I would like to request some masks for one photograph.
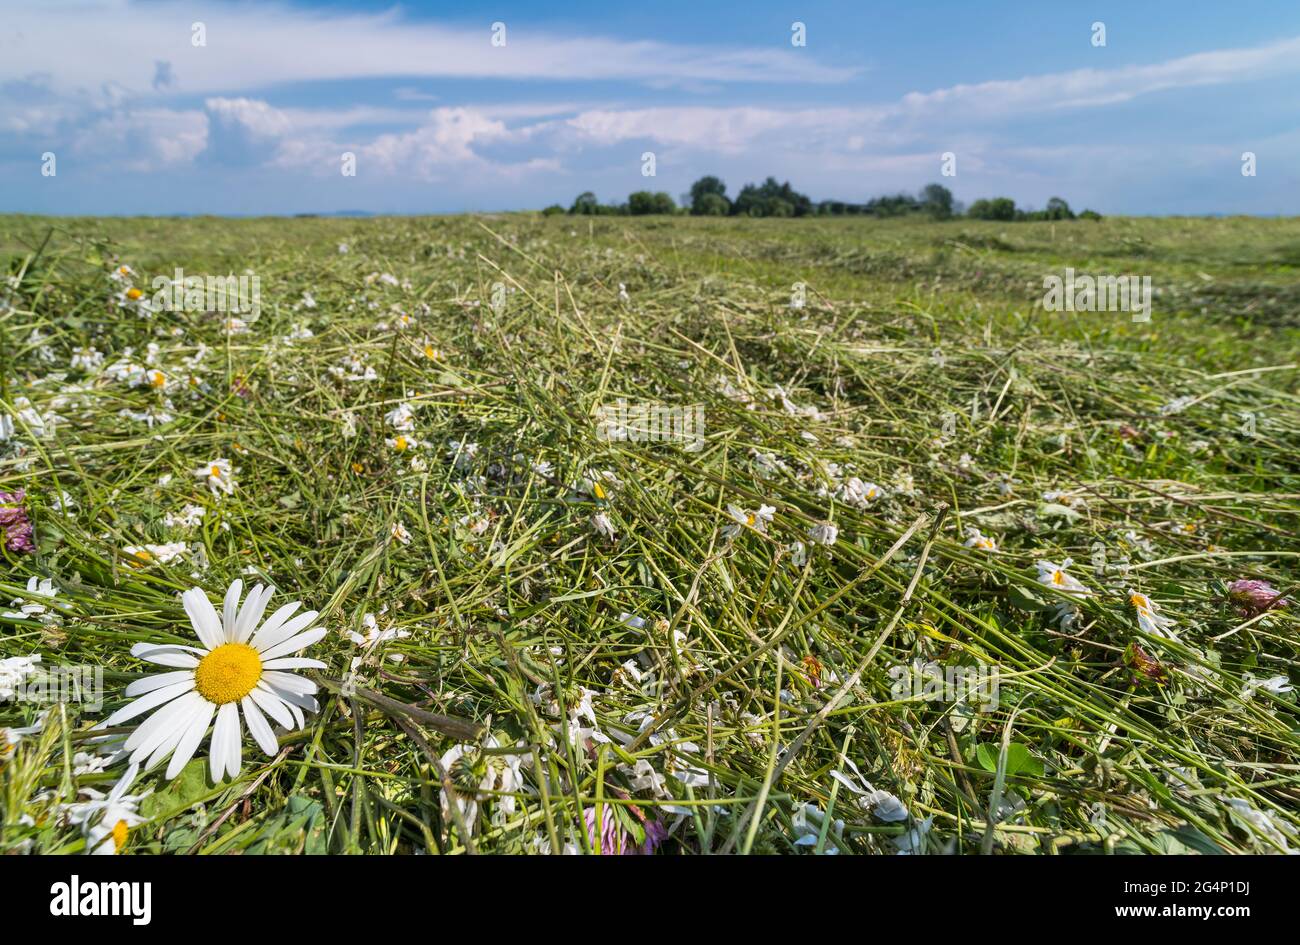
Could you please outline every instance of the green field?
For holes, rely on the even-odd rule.
[[[35,551],[0,546],[0,688],[40,677],[13,659],[40,654],[42,667],[103,667],[103,705],[0,703],[0,850],[241,853],[336,852],[979,853],[1283,852],[1300,848],[1300,608],[1300,397],[1300,219],[1173,219],[1020,223],[515,216],[437,218],[187,220],[0,217],[0,425],[0,492],[33,523]],[[127,766],[103,735],[130,735],[146,716],[97,732],[90,728],[127,703],[126,685],[162,669],[131,656],[133,644],[197,644],[179,593],[200,587],[217,608],[235,578],[319,612],[315,701],[266,754],[243,727],[240,773],[213,780],[207,735],[175,779],[163,754],[99,814],[82,790],[108,792]],[[1064,271],[1151,277],[1153,315],[1043,311],[1044,277]],[[145,312],[124,293],[180,269],[188,276],[256,276],[261,308],[238,322],[204,302]],[[699,411],[703,444],[604,436],[600,410],[620,403]],[[1274,607],[1252,606],[1230,583],[1269,581]]]

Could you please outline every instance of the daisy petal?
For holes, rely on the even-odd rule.
[[[236,706],[233,702],[224,704],[218,709],[210,747],[210,772],[215,783],[221,781],[226,770],[228,754],[227,745],[229,741],[238,741],[238,715]]]
[[[234,633],[231,638],[233,642],[245,642],[259,623],[274,589],[260,585],[252,590],[240,611],[235,624]]]
[[[328,631],[323,626],[300,633],[262,651],[260,655],[264,661],[301,650],[317,642],[325,636]]]
[[[213,606],[202,589],[193,588],[182,594],[182,601],[197,636],[207,650],[211,650],[223,642],[220,622]]]
[[[253,700],[246,695],[240,702],[248,728],[254,739],[265,754],[273,757],[278,748],[277,740],[265,718]]]
[[[249,643],[256,648],[262,646],[262,641],[275,632],[301,607],[301,602],[295,601],[287,604],[278,609],[263,625]]]
[[[193,672],[188,670],[180,670],[152,675],[133,681],[124,689],[124,695],[129,698],[133,697],[189,679],[193,679]],[[276,668],[291,668],[277,666]]]
[[[182,696],[193,689],[192,673],[191,678],[155,690],[137,699],[113,713],[101,723],[101,727],[113,727],[124,721],[131,719],[167,702]]]
[[[167,705],[161,708],[137,728],[126,740],[124,748],[131,752],[130,761],[136,762],[150,754],[160,741],[164,740],[177,720],[183,718],[195,704],[195,700],[202,700],[201,696],[194,692],[189,692]]]
[[[229,587],[224,598],[222,614],[222,622],[225,641],[234,640],[234,633],[237,620],[238,606],[243,586],[242,579],[236,579]]]
[[[216,709],[214,704],[203,699],[192,715],[188,717],[185,729],[166,770],[165,778],[169,780],[175,778],[192,758],[199,744],[206,733]]]
[[[261,653],[273,648],[280,643],[307,629],[317,617],[317,611],[308,611],[297,616],[278,627],[272,632],[266,631],[269,624],[256,634],[251,645]]]
[[[263,662],[263,669],[270,670],[315,669],[326,669],[326,664],[319,660],[302,657],[281,657],[272,660]]]
[[[265,687],[260,684],[249,693],[249,697],[268,715],[285,729],[290,729],[294,728],[293,717],[282,701],[269,687]]]
[[[301,695],[313,695],[317,690],[317,686],[314,682],[293,674],[275,671],[265,671],[261,679],[275,690]]]

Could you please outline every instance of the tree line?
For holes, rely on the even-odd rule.
[[[859,215],[881,217],[921,215],[940,220],[963,216],[970,219],[1005,221],[1101,219],[1101,215],[1090,209],[1075,214],[1064,199],[1053,196],[1042,211],[1018,208],[1010,197],[999,197],[975,200],[968,208],[963,208],[947,187],[936,183],[929,184],[917,194],[901,193],[877,197],[862,204],[830,199],[817,202],[794,190],[789,182],[780,183],[772,176],[760,184],[746,184],[733,200],[727,195],[725,182],[710,174],[697,180],[683,197],[681,206],[666,192],[636,191],[623,204],[601,204],[593,192],[587,191],[579,195],[567,210],[559,203],[546,208],[543,214],[615,215],[689,214],[699,216],[793,217]]]

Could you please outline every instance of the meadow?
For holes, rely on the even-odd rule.
[[[1300,396],[1300,219],[1128,219],[1046,223],[845,219],[626,218],[512,214],[429,218],[173,219],[0,218],[0,698],[0,843],[0,850],[48,853],[601,853],[954,854],[1281,853],[1300,849],[1300,609]],[[1152,277],[1152,317],[1043,310],[1043,278],[1063,270]],[[255,275],[261,296],[256,313],[153,303],[155,277]],[[221,647],[241,647],[260,617],[293,600],[315,612],[285,644],[269,629],[255,665],[192,650],[211,606]],[[119,712],[152,687],[145,655],[174,669],[195,737]],[[30,697],[59,666],[102,668],[102,707]],[[628,426],[614,405],[700,418],[697,443]],[[248,707],[258,673],[284,701]],[[260,585],[276,591],[236,617],[234,605]]]

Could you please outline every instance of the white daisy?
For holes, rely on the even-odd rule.
[[[969,525],[966,529],[966,540],[964,544],[965,547],[992,552],[997,552],[997,546],[995,540],[991,537],[983,535],[978,528]]]
[[[767,525],[773,521],[775,508],[767,505],[761,505],[757,511],[748,511],[734,504],[729,504],[726,511],[733,523],[723,527],[721,534],[724,539],[731,539],[738,535],[746,527],[751,528],[761,533],[765,533]]]
[[[219,493],[232,494],[234,487],[233,469],[230,460],[223,458],[217,458],[192,471],[195,477],[204,480],[214,495]]]
[[[400,433],[395,438],[386,438],[385,442],[388,447],[398,452],[403,452],[420,446],[420,442],[415,437]]]
[[[188,545],[184,542],[172,542],[161,544],[147,544],[143,546],[128,546],[123,549],[125,554],[129,555],[132,559],[131,564],[136,567],[142,567],[150,563],[170,564],[183,555],[188,551]]]
[[[1142,631],[1153,636],[1168,638],[1174,638],[1174,633],[1170,628],[1176,623],[1172,619],[1160,615],[1157,605],[1146,595],[1136,591],[1130,591],[1128,597],[1130,603],[1135,609],[1139,626]]]
[[[132,762],[152,767],[171,754],[165,777],[174,779],[194,754],[215,715],[210,754],[212,780],[237,776],[242,768],[240,710],[256,743],[270,757],[279,746],[265,715],[286,729],[304,726],[303,710],[316,711],[315,684],[286,670],[325,668],[321,661],[292,655],[323,638],[325,628],[309,629],[318,615],[314,610],[293,616],[302,603],[295,601],[280,608],[257,629],[273,589],[260,585],[252,589],[241,608],[242,580],[235,580],[227,591],[220,617],[202,589],[190,589],[181,598],[202,647],[139,643],[131,647],[133,656],[178,670],[142,678],[127,686],[126,696],[141,696],[104,720],[100,727],[114,727],[153,709],[159,709],[133,731],[124,744]]]
[[[1088,588],[1072,576],[1067,573],[1066,569],[1073,563],[1068,557],[1062,564],[1058,565],[1050,561],[1042,560],[1036,562],[1038,573],[1037,580],[1041,585],[1058,590],[1063,593],[1080,598],[1090,596]]]
[[[117,853],[125,843],[130,829],[146,821],[138,813],[139,802],[147,795],[130,795],[126,793],[138,771],[138,766],[132,764],[107,795],[90,788],[81,790],[90,800],[67,805],[68,822],[79,827],[86,839],[85,853],[96,855],[112,855]]]
[[[0,659],[0,701],[6,701],[15,698],[19,689],[27,678],[38,671],[41,657],[38,653],[27,657],[13,657]]]
[[[396,430],[400,432],[413,432],[415,427],[413,406],[404,402],[385,414],[385,421]]]

